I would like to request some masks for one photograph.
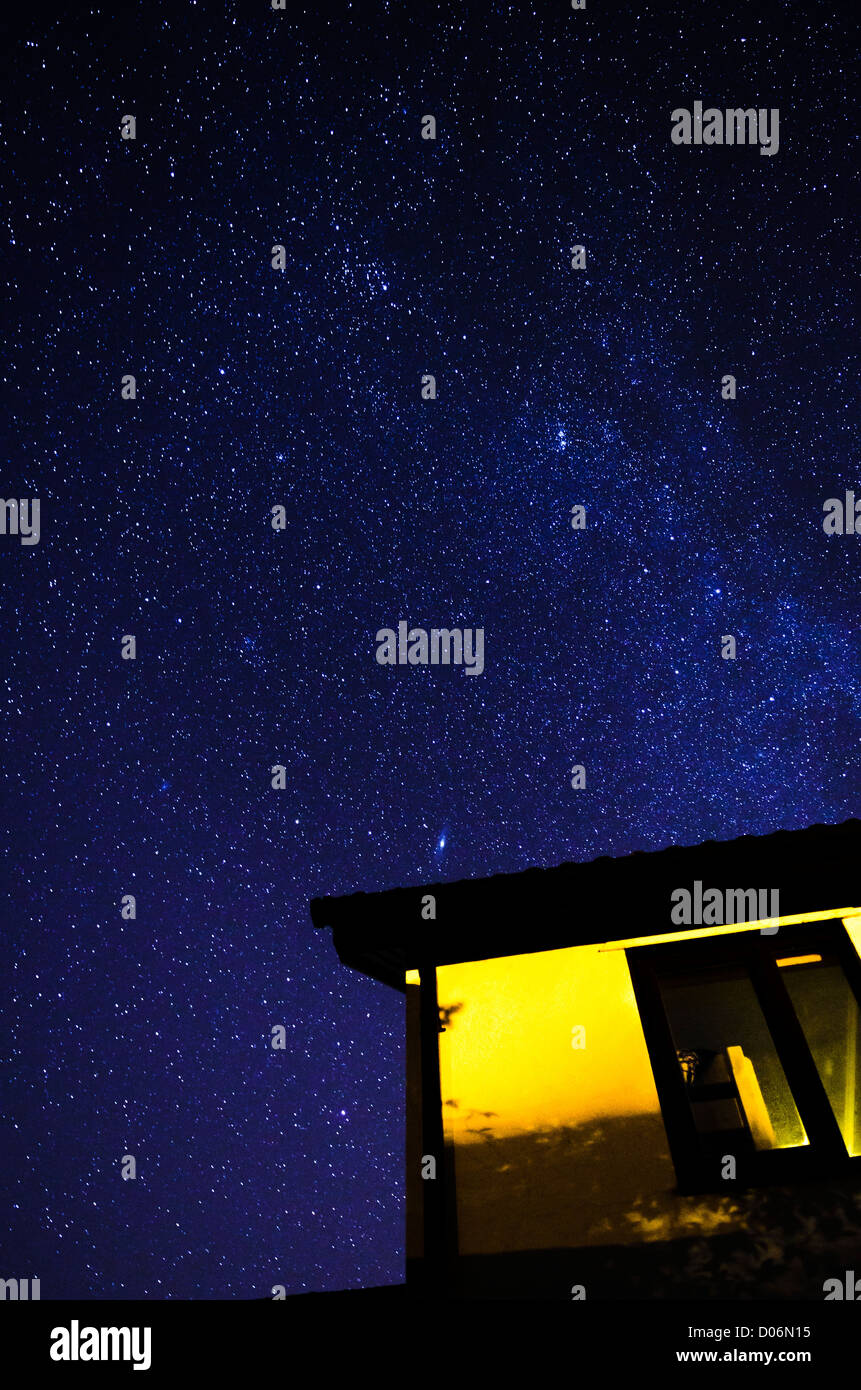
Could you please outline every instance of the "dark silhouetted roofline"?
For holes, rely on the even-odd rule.
[[[851,819],[838,825],[821,825],[648,852],[637,851],[621,858],[602,856],[591,861],[473,879],[311,900],[314,927],[330,929],[341,962],[396,988],[404,989],[404,972],[426,961],[443,964],[677,931],[670,919],[671,893],[700,879],[705,888],[778,890],[781,917],[861,905],[861,820]],[[429,894],[435,898],[436,920],[422,920],[422,900]]]

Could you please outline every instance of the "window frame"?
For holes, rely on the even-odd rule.
[[[824,953],[835,956],[861,1011],[861,961],[843,922],[829,921],[779,929],[774,935],[747,930],[668,943],[626,947],[626,956],[680,1193],[726,1191],[728,1187],[763,1186],[861,1173],[861,1157],[849,1155],[809,1045],[776,962],[779,958]],[[808,1145],[792,1148],[738,1153],[736,1180],[722,1179],[720,1159],[703,1144],[696,1128],[661,991],[661,978],[667,966],[692,973],[724,964],[746,968],[808,1138]]]

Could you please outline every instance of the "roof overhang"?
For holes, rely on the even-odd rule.
[[[342,963],[403,991],[405,971],[430,963],[438,965],[676,932],[680,929],[671,919],[671,893],[699,881],[707,888],[779,891],[780,918],[830,910],[836,915],[854,904],[861,912],[861,821],[853,819],[837,825],[823,825],[650,852],[637,851],[623,858],[601,857],[591,861],[497,876],[311,900],[311,913],[315,928],[329,928]],[[435,920],[424,920],[421,909],[429,894],[435,899]]]

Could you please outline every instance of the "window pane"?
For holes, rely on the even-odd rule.
[[[703,970],[695,975],[678,973],[661,981],[661,991],[697,1130],[706,1143],[725,1144],[732,1140],[759,1149],[779,1149],[804,1145],[808,1142],[798,1111],[750,979],[742,967],[729,966]]]
[[[850,1155],[861,1155],[861,1034],[858,1004],[838,961],[826,957],[803,964],[787,963],[780,972],[788,991]]]

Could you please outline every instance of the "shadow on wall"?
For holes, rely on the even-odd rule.
[[[491,1113],[463,1111],[453,1102],[459,1114],[454,1139],[460,1249],[467,1254],[569,1245],[625,1243],[669,1237],[689,1228],[674,1229],[694,1200],[674,1195],[675,1177],[660,1116],[615,1117],[503,1136],[495,1134]],[[703,1215],[710,1231],[716,1221],[731,1219],[719,1213]]]
[[[459,1296],[572,1301],[575,1286],[587,1300],[722,1300],[823,1301],[825,1281],[836,1278],[843,1284],[845,1271],[859,1269],[858,1203],[854,1194],[819,1191],[817,1200],[811,1192],[801,1204],[796,1193],[781,1191],[782,1211],[773,1210],[767,1232],[738,1231],[711,1237],[654,1242],[641,1245],[528,1251],[505,1254],[464,1256],[458,1263]]]
[[[493,1268],[531,1267],[528,1297],[571,1297],[562,1290],[588,1279],[574,1275],[559,1284],[559,1269],[572,1270],[571,1260],[592,1279],[595,1297],[793,1297],[820,1298],[824,1279],[861,1266],[861,1196],[848,1184],[807,1185],[786,1189],[762,1189],[701,1196],[679,1196],[660,1117],[645,1115],[592,1120],[581,1124],[497,1139],[490,1129],[472,1142],[455,1142],[458,1242],[468,1283],[489,1279],[491,1293],[498,1276],[504,1289],[509,1276],[494,1275]]]

